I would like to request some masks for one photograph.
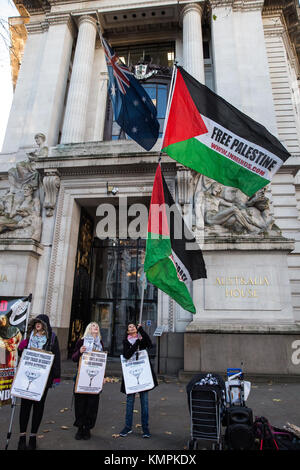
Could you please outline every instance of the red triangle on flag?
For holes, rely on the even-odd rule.
[[[160,164],[159,163],[156,172],[154,181],[149,213],[148,226],[148,233],[153,233],[166,236],[170,235],[169,231],[169,227],[165,204],[165,198],[162,177]]]
[[[172,144],[186,140],[199,135],[207,133],[208,131],[204,122],[188,90],[180,71],[177,69],[175,84],[165,133],[162,148],[163,149]]]

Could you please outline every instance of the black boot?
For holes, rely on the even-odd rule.
[[[83,439],[83,430],[84,432],[83,426],[80,426],[78,429],[76,434],[75,437],[76,440],[80,440]]]
[[[31,436],[30,435],[29,440],[28,450],[36,450],[36,436]]]
[[[18,444],[17,450],[25,450],[27,449],[26,444],[26,435],[21,435],[23,436],[20,436]]]
[[[84,427],[83,435],[83,439],[85,440],[89,440],[91,436],[90,429],[86,427]]]

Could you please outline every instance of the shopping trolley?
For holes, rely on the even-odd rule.
[[[189,450],[197,449],[201,441],[209,443],[213,449],[222,449],[222,416],[225,410],[225,384],[223,379],[217,374],[198,374],[188,383],[187,388],[188,402],[191,420],[190,439],[188,443]]]

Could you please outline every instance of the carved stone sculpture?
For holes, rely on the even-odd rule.
[[[38,147],[39,148],[34,150],[34,151],[27,153],[28,157],[35,159],[46,157],[48,156],[48,147],[45,145],[46,137],[43,133],[37,133],[34,138]]]
[[[274,218],[270,215],[270,209],[269,200],[266,195],[266,189],[264,188],[258,191],[255,195],[250,198],[236,188],[226,187],[217,182],[201,176],[197,185],[194,198],[194,210],[196,218],[195,228],[201,225],[203,217],[206,234],[219,235],[239,235],[243,236],[247,235],[256,234],[274,236],[280,236],[281,234],[279,229],[275,224]],[[202,219],[198,223],[199,213]]]
[[[45,208],[47,217],[53,216],[57,198],[57,194],[60,186],[60,179],[57,170],[45,170],[45,175],[43,179],[43,185],[45,196],[43,206]]]
[[[36,168],[36,162],[40,157],[44,157],[48,155],[48,149],[45,145],[46,138],[44,134],[39,133],[35,135],[35,140],[39,148],[31,152],[27,153],[28,160],[25,160],[17,163],[16,166],[8,170],[8,178],[10,186],[10,192],[15,193],[22,188],[25,184],[29,184],[35,189],[37,189],[39,185],[39,174]]]
[[[0,238],[31,238],[39,242],[41,235],[41,227],[42,223],[40,214],[41,210],[40,205],[40,201],[38,197],[34,196],[34,188],[29,184],[25,184],[22,190],[12,193],[9,190],[0,200]]]

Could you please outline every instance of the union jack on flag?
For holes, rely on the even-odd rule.
[[[123,65],[118,57],[113,50],[109,45],[103,37],[102,42],[106,59],[107,65],[108,67],[112,67],[113,73],[120,90],[123,94],[127,93],[124,86],[130,87],[130,82],[127,75],[134,75],[128,70],[127,66]]]
[[[106,59],[108,70],[109,79],[108,88],[113,108],[115,120],[128,136],[141,145],[144,149],[149,150],[153,147],[157,140],[159,133],[159,123],[157,117],[157,110],[147,92],[135,77],[129,70],[126,65],[122,63],[106,40],[100,35]]]

